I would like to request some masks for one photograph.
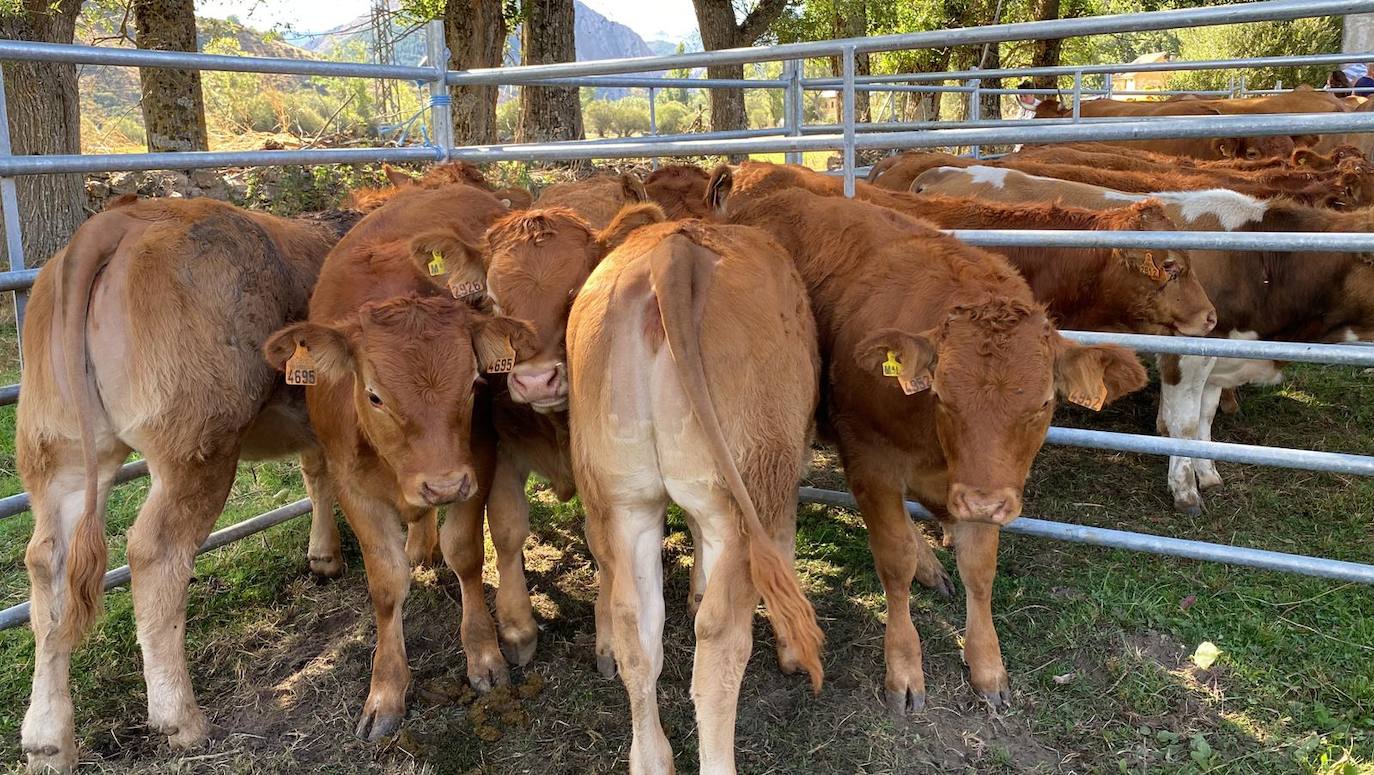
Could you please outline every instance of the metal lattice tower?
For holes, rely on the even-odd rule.
[[[371,9],[372,51],[374,60],[379,64],[394,64],[394,44],[390,20],[389,0],[373,0]],[[374,82],[374,94],[377,105],[377,114],[382,117],[393,119],[399,115],[399,104],[395,90],[395,83],[389,79],[379,79]]]

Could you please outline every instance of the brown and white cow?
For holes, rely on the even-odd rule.
[[[568,208],[576,212],[594,228],[599,230],[606,228],[625,205],[648,202],[650,198],[639,178],[630,173],[618,174],[606,174],[579,181],[554,184],[543,190],[535,201],[533,207],[544,209],[559,207]]]
[[[480,691],[507,680],[507,670],[483,593],[483,505],[491,480],[496,442],[480,385],[482,372],[502,371],[532,350],[532,333],[524,321],[482,314],[438,288],[417,268],[414,252],[431,249],[434,224],[444,224],[455,242],[470,243],[508,209],[489,193],[466,185],[450,185],[397,197],[368,215],[329,253],[311,301],[309,321],[281,328],[262,348],[269,363],[293,375],[302,369],[315,375],[305,393],[311,422],[319,439],[345,515],[361,546],[377,623],[371,687],[357,726],[357,734],[375,740],[396,730],[404,715],[409,676],[401,618],[414,550],[402,533],[402,525],[434,525],[436,507],[450,505],[439,539],[445,561],[459,577],[462,599],[461,637],[470,683]],[[491,521],[492,540],[504,570],[518,564],[527,530]],[[500,608],[505,632],[533,630],[532,612],[526,595],[523,610]],[[523,583],[523,572],[518,579],[502,578],[502,585]],[[410,543],[428,549],[413,530]]]
[[[529,506],[524,487],[531,472],[547,479],[558,499],[566,501],[577,493],[568,450],[567,403],[568,387],[564,336],[573,297],[605,254],[639,226],[664,220],[655,204],[628,205],[607,228],[597,233],[574,212],[565,208],[537,209],[508,215],[489,227],[480,245],[458,242],[450,233],[430,233],[416,238],[415,256],[427,269],[430,255],[436,251],[446,256],[444,270],[427,275],[455,297],[492,305],[502,313],[530,323],[534,332],[529,355],[504,377],[489,377],[490,407],[498,443],[491,486],[485,497],[489,523],[522,538],[529,531]],[[523,666],[533,656],[538,632],[533,620],[521,614],[530,610],[521,554],[498,556],[503,583],[496,597],[502,644],[510,661]],[[598,665],[609,678],[615,674],[608,642],[598,649]]]
[[[586,534],[602,575],[597,604],[597,635],[613,634],[614,654],[630,698],[633,727],[630,773],[672,773],[672,751],[659,721],[655,683],[663,665],[662,545],[666,504],[676,501],[699,527],[696,562],[704,570],[704,596],[694,621],[697,640],[692,679],[702,772],[734,772],[734,725],[738,694],[750,651],[753,613],[761,595],[787,659],[784,669],[807,669],[817,690],[821,683],[821,632],[792,567],[798,477],[807,449],[817,398],[816,330],[801,280],[784,250],[759,229],[688,222],[642,227],[597,267],[576,298],[567,330],[572,384],[570,410],[573,462],[587,515]]]
[[[726,194],[724,208],[729,222],[760,227],[774,236],[791,254],[809,291],[827,371],[827,431],[837,441],[847,477],[869,531],[871,545],[888,600],[886,699],[890,709],[899,714],[920,708],[925,701],[920,642],[909,613],[910,583],[914,577],[928,587],[949,590],[949,579],[928,545],[917,534],[902,502],[908,492],[938,517],[952,538],[968,601],[964,654],[976,692],[994,707],[1010,701],[1010,689],[990,611],[999,527],[1020,516],[1024,481],[1049,425],[1057,394],[1095,409],[1145,385],[1145,371],[1133,354],[1117,346],[1082,347],[1061,337],[1021,276],[1002,257],[968,247],[924,223],[864,201],[824,197],[793,188],[762,196]]]
[[[207,721],[195,698],[184,658],[186,592],[195,553],[223,509],[238,461],[301,453],[306,485],[316,507],[311,554],[336,543],[332,488],[309,427],[299,389],[287,389],[261,360],[257,349],[276,327],[303,316],[324,255],[358,216],[352,212],[316,222],[278,218],[207,199],[135,201],[128,196],[80,226],[67,246],[42,268],[29,298],[23,338],[23,388],[17,409],[16,450],[20,476],[31,495],[35,529],[24,558],[30,575],[36,652],[31,701],[22,726],[22,745],[33,770],[69,770],[78,762],[68,675],[71,653],[100,612],[103,575],[106,569],[105,506],[119,466],[134,449],[149,462],[152,489],[127,537],[132,595],[148,693],[149,726],[179,748],[199,744],[207,734]],[[312,562],[312,569],[328,575],[339,567]]]
[[[1126,249],[1066,249],[1035,247],[1007,247],[994,250],[1007,257],[1028,282],[1037,301],[1046,305],[1056,325],[1068,328],[1159,334],[1206,334],[1215,322],[1214,309],[1190,268],[1187,252]],[[859,183],[855,197],[950,229],[1141,230],[1174,230],[1160,203],[1124,202],[1109,212],[1045,204],[1013,204],[940,196],[919,196]],[[841,180],[791,165],[745,164],[734,170],[722,165],[714,173],[710,185],[713,201],[722,189],[758,194],[799,187],[821,195],[842,196]]]
[[[1212,336],[1309,341],[1344,341],[1374,336],[1374,270],[1358,254],[1191,251],[1194,273],[1217,307],[1218,323]],[[1063,201],[1090,208],[1108,208],[1144,196],[1162,201],[1181,230],[1222,231],[1374,231],[1373,209],[1338,212],[1277,200],[1264,201],[1226,190],[1130,194],[1073,182],[1032,176],[1010,170],[984,168],[948,169],[928,171],[917,180],[922,190],[969,195],[984,199],[1022,202]],[[1159,431],[1175,438],[1211,440],[1211,427],[1224,391],[1246,384],[1271,384],[1282,378],[1275,362],[1192,356],[1162,356]],[[1213,460],[1171,456],[1168,483],[1177,509],[1200,515],[1203,503],[1201,492],[1222,484]]]

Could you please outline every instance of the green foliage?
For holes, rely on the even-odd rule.
[[[679,134],[687,131],[695,112],[680,102],[660,99],[656,105],[656,117],[659,134]]]
[[[278,168],[252,168],[246,172],[246,193],[240,205],[285,216],[338,208],[348,193],[357,188],[383,186],[386,181],[379,165],[351,165],[289,166]]]
[[[650,122],[648,101],[645,97],[631,96],[616,100],[596,100],[587,102],[583,109],[583,121],[589,133],[601,137],[628,137],[636,135],[645,135],[650,133]]]
[[[1176,33],[1180,45],[1179,58],[1184,60],[1329,53],[1341,50],[1342,27],[1338,16],[1276,22],[1199,28],[1180,30]],[[1270,87],[1277,80],[1289,87],[1302,83],[1321,85],[1325,80],[1330,67],[1319,66],[1303,68],[1256,68],[1242,71],[1250,87]],[[1215,70],[1176,73],[1168,82],[1171,89],[1222,89],[1235,71]]]

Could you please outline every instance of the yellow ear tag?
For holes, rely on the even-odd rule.
[[[921,376],[916,378],[898,377],[899,384],[906,395],[911,395],[929,389],[931,385],[931,378],[928,376]]]
[[[884,377],[900,377],[901,371],[901,364],[897,359],[895,351],[888,350],[887,353],[887,358],[882,365],[882,372]]]
[[[435,250],[431,252],[431,260],[427,263],[428,271],[430,276],[439,276],[447,273],[448,270],[445,259],[440,251]]]
[[[287,385],[306,386],[313,386],[317,384],[317,378],[316,365],[309,351],[302,343],[298,343],[294,352],[285,365],[285,380]]]
[[[513,369],[516,353],[508,338],[502,339],[502,348],[500,353],[492,360],[487,365],[486,371],[493,374],[508,373]]]
[[[1107,389],[1105,384],[1101,384],[1095,394],[1091,394],[1084,392],[1071,391],[1067,399],[1071,402],[1085,407],[1098,412],[1104,404],[1107,396]]]

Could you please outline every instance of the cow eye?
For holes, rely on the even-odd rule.
[[[1049,409],[1052,403],[1053,397],[1046,399],[1041,408],[1042,411]]]
[[[368,391],[368,399],[372,406],[379,408],[383,406],[384,402],[378,394],[369,389]]]

